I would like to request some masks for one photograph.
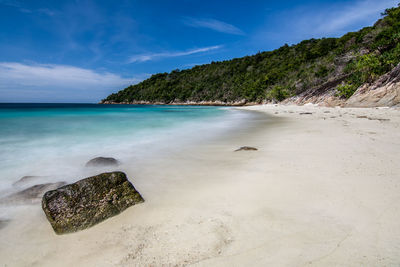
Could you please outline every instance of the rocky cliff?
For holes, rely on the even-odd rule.
[[[400,63],[390,72],[382,76],[372,84],[366,84],[358,88],[356,92],[344,103],[344,106],[349,107],[371,107],[396,106],[400,106]]]
[[[281,102],[283,104],[290,104],[303,105],[308,103],[317,104],[323,106],[363,107],[385,107],[400,106],[400,63],[391,71],[381,76],[375,81],[371,83],[366,83],[359,87],[352,96],[348,99],[338,96],[337,86],[345,80],[346,76],[339,77],[324,84],[318,87],[310,89],[296,96],[291,97]]]

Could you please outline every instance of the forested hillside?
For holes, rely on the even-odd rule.
[[[276,50],[235,59],[198,66],[185,70],[175,70],[170,73],[155,74],[148,79],[138,84],[130,86],[116,93],[112,94],[101,102],[105,103],[136,103],[140,102],[159,103],[175,103],[209,101],[218,101],[228,103],[243,101],[259,103],[263,101],[281,101],[291,96],[297,95],[312,88],[320,90],[335,89],[338,97],[349,98],[361,84],[371,83],[381,75],[393,69],[400,61],[400,7],[388,9],[382,14],[382,18],[371,27],[366,27],[357,32],[350,32],[339,38],[327,38],[306,40],[291,46],[285,45]]]

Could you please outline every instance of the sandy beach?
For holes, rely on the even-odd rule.
[[[9,266],[241,266],[399,266],[400,259],[400,110],[393,108],[330,108],[306,106],[263,105],[242,108],[247,110],[260,112],[256,119],[228,137],[218,137],[173,153],[159,155],[151,162],[143,163],[140,168],[124,165],[123,169],[147,202],[132,207],[120,214],[84,231],[60,236],[54,234],[39,205],[19,207],[15,209],[13,220],[0,224],[0,266]],[[242,146],[257,147],[257,151],[233,151]]]

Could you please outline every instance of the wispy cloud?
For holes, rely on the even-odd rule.
[[[50,16],[54,16],[56,13],[56,11],[48,9],[49,8],[42,8],[35,10],[39,13],[40,13]]]
[[[217,46],[212,46],[200,48],[184,51],[166,52],[158,53],[142,54],[131,56],[129,60],[129,63],[150,61],[158,59],[167,58],[186,56],[194,54],[202,53],[214,50],[220,49],[223,45],[215,45]]]
[[[21,12],[30,14],[33,13],[44,14],[48,16],[53,16],[57,13],[56,12],[47,8],[31,9],[30,9],[26,7],[18,1],[14,0],[0,0],[0,5],[2,5],[10,7],[15,8]]]
[[[201,63],[189,63],[182,66],[185,68],[191,68],[196,66],[200,66],[205,64],[209,64],[209,62],[205,62]]]
[[[0,79],[1,83],[0,86],[15,84],[36,86],[53,85],[66,85],[77,86],[100,85],[111,86],[120,85],[134,81],[131,79],[125,79],[115,74],[104,72],[106,73],[100,73],[93,70],[80,68],[72,66],[45,64],[37,64],[31,65],[13,62],[0,62]]]
[[[331,2],[317,6],[308,4],[292,9],[282,11],[268,17],[264,24],[260,28],[252,37],[252,42],[256,44],[269,45],[274,44],[275,48],[286,43],[296,43],[304,39],[327,37],[339,37],[350,31],[356,31],[366,26],[372,25],[376,20],[380,18],[380,14],[387,8],[397,6],[398,0],[356,0],[337,3]]]
[[[219,32],[236,35],[245,35],[245,34],[242,30],[231,24],[218,20],[210,18],[202,18],[184,17],[182,20],[184,24],[191,27],[200,28],[205,28],[213,30]]]
[[[364,27],[374,22],[386,8],[398,5],[397,4],[398,0],[360,0],[345,4],[332,4],[324,7],[317,11],[313,10],[313,14],[312,17],[308,10],[298,10],[294,12],[297,14],[292,14],[292,18],[298,18],[293,22],[292,20],[292,25],[296,25],[295,29],[300,33],[307,33],[316,36],[330,36],[328,35],[338,36],[359,27]],[[318,12],[318,16],[314,14]]]
[[[345,6],[341,8],[337,8],[334,10],[327,11],[319,16],[318,19],[319,25],[315,28],[315,32],[328,33],[326,34],[333,33],[340,31],[346,31],[348,26],[349,27],[357,23],[362,22],[369,19],[371,16],[374,17],[389,7],[396,6],[398,0],[365,0],[354,2],[350,5]]]
[[[20,2],[15,0],[0,0],[0,4],[7,6],[13,7],[20,8],[21,6]]]
[[[45,100],[46,94],[64,96],[67,101],[69,97],[79,97],[86,99],[98,100],[111,92],[137,82],[141,81],[144,77],[136,78],[125,78],[116,74],[64,65],[44,64],[26,64],[15,62],[0,62],[0,101],[13,101],[12,96],[17,96],[21,99],[37,95],[37,91],[41,91],[40,97]],[[21,95],[20,91],[29,92]]]

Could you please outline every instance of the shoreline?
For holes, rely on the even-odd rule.
[[[202,106],[225,107],[230,107],[234,108],[239,107],[252,107],[273,105],[276,106],[300,106],[298,107],[307,106],[312,106],[324,108],[383,108],[398,109],[400,108],[399,104],[391,106],[383,105],[367,105],[347,104],[346,100],[334,99],[327,99],[330,101],[324,102],[319,102],[315,103],[313,102],[297,103],[298,100],[294,99],[288,99],[281,102],[276,103],[268,102],[249,102],[245,101],[233,102],[211,101],[191,102],[175,102],[171,103],[157,102],[142,101],[128,102],[108,102],[110,101],[102,102],[102,101],[96,104],[103,105],[129,105],[158,106]]]
[[[400,124],[400,110],[384,108],[329,108],[309,106],[262,105],[238,108],[260,113],[250,123],[236,130],[232,136],[206,140],[199,146],[194,145],[142,165],[139,169],[133,167],[126,169],[128,176],[147,201],[87,230],[63,236],[56,236],[38,206],[21,208],[21,223],[10,222],[1,229],[0,254],[3,263],[15,266],[37,265],[50,267],[56,263],[67,266],[78,264],[88,266],[176,265],[213,266],[245,265],[260,266],[295,266],[308,265],[323,266],[398,265],[400,261],[400,240],[399,213],[400,206],[399,179],[400,168],[397,163],[400,156],[399,132]],[[233,152],[238,148],[245,145],[257,147],[258,151]]]
[[[248,106],[259,105],[263,103],[259,102],[248,102],[245,100],[241,100],[243,101],[228,102],[218,101],[203,101],[197,102],[193,101],[181,102],[172,102],[168,103],[162,102],[139,101],[127,102],[101,101],[97,104],[108,105],[151,105],[172,106],[213,106],[218,107],[222,106],[229,107]]]

